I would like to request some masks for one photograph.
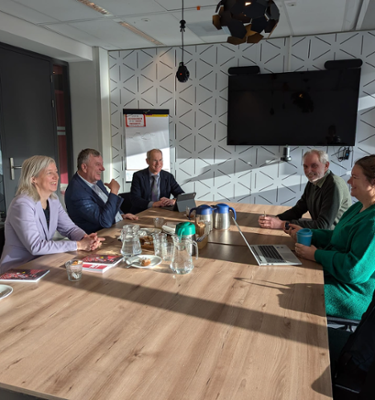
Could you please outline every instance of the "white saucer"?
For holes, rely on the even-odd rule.
[[[152,255],[139,255],[141,256],[136,256],[126,259],[126,262],[129,266],[137,268],[146,269],[152,268],[158,265],[163,261],[160,257]],[[146,259],[144,258],[150,259],[151,263],[150,264],[146,266],[142,266],[141,263],[141,259]]]
[[[0,299],[8,296],[13,292],[13,288],[10,286],[1,284],[0,287]]]

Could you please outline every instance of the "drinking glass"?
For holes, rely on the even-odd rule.
[[[66,268],[68,276],[69,281],[77,281],[81,279],[82,275],[82,268],[83,264],[82,260],[77,260],[73,259],[65,263]]]
[[[171,261],[173,256],[174,246],[175,245],[171,242],[165,242],[163,243],[162,244],[162,257],[164,261]]]
[[[159,218],[159,217],[154,219],[154,224],[155,228],[162,228],[163,224],[164,226],[165,220],[164,218]]]
[[[153,240],[155,257],[156,256],[162,257],[162,247],[166,241],[167,235],[163,233],[155,233],[157,234],[152,234]]]

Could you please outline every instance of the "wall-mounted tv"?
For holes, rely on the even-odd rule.
[[[345,145],[353,146],[355,143],[360,75],[360,68],[353,69],[339,69],[271,74],[236,75],[229,76],[228,99],[228,124],[227,145],[307,145],[312,146],[329,145],[340,146]]]

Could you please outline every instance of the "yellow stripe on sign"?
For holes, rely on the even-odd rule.
[[[166,117],[170,115],[168,114],[154,114],[150,115],[146,115],[146,117]]]

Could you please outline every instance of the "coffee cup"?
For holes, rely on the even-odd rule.
[[[311,230],[307,228],[303,228],[303,229],[298,230],[296,234],[297,238],[297,243],[307,246],[310,246],[311,244],[312,236],[312,232]]]

